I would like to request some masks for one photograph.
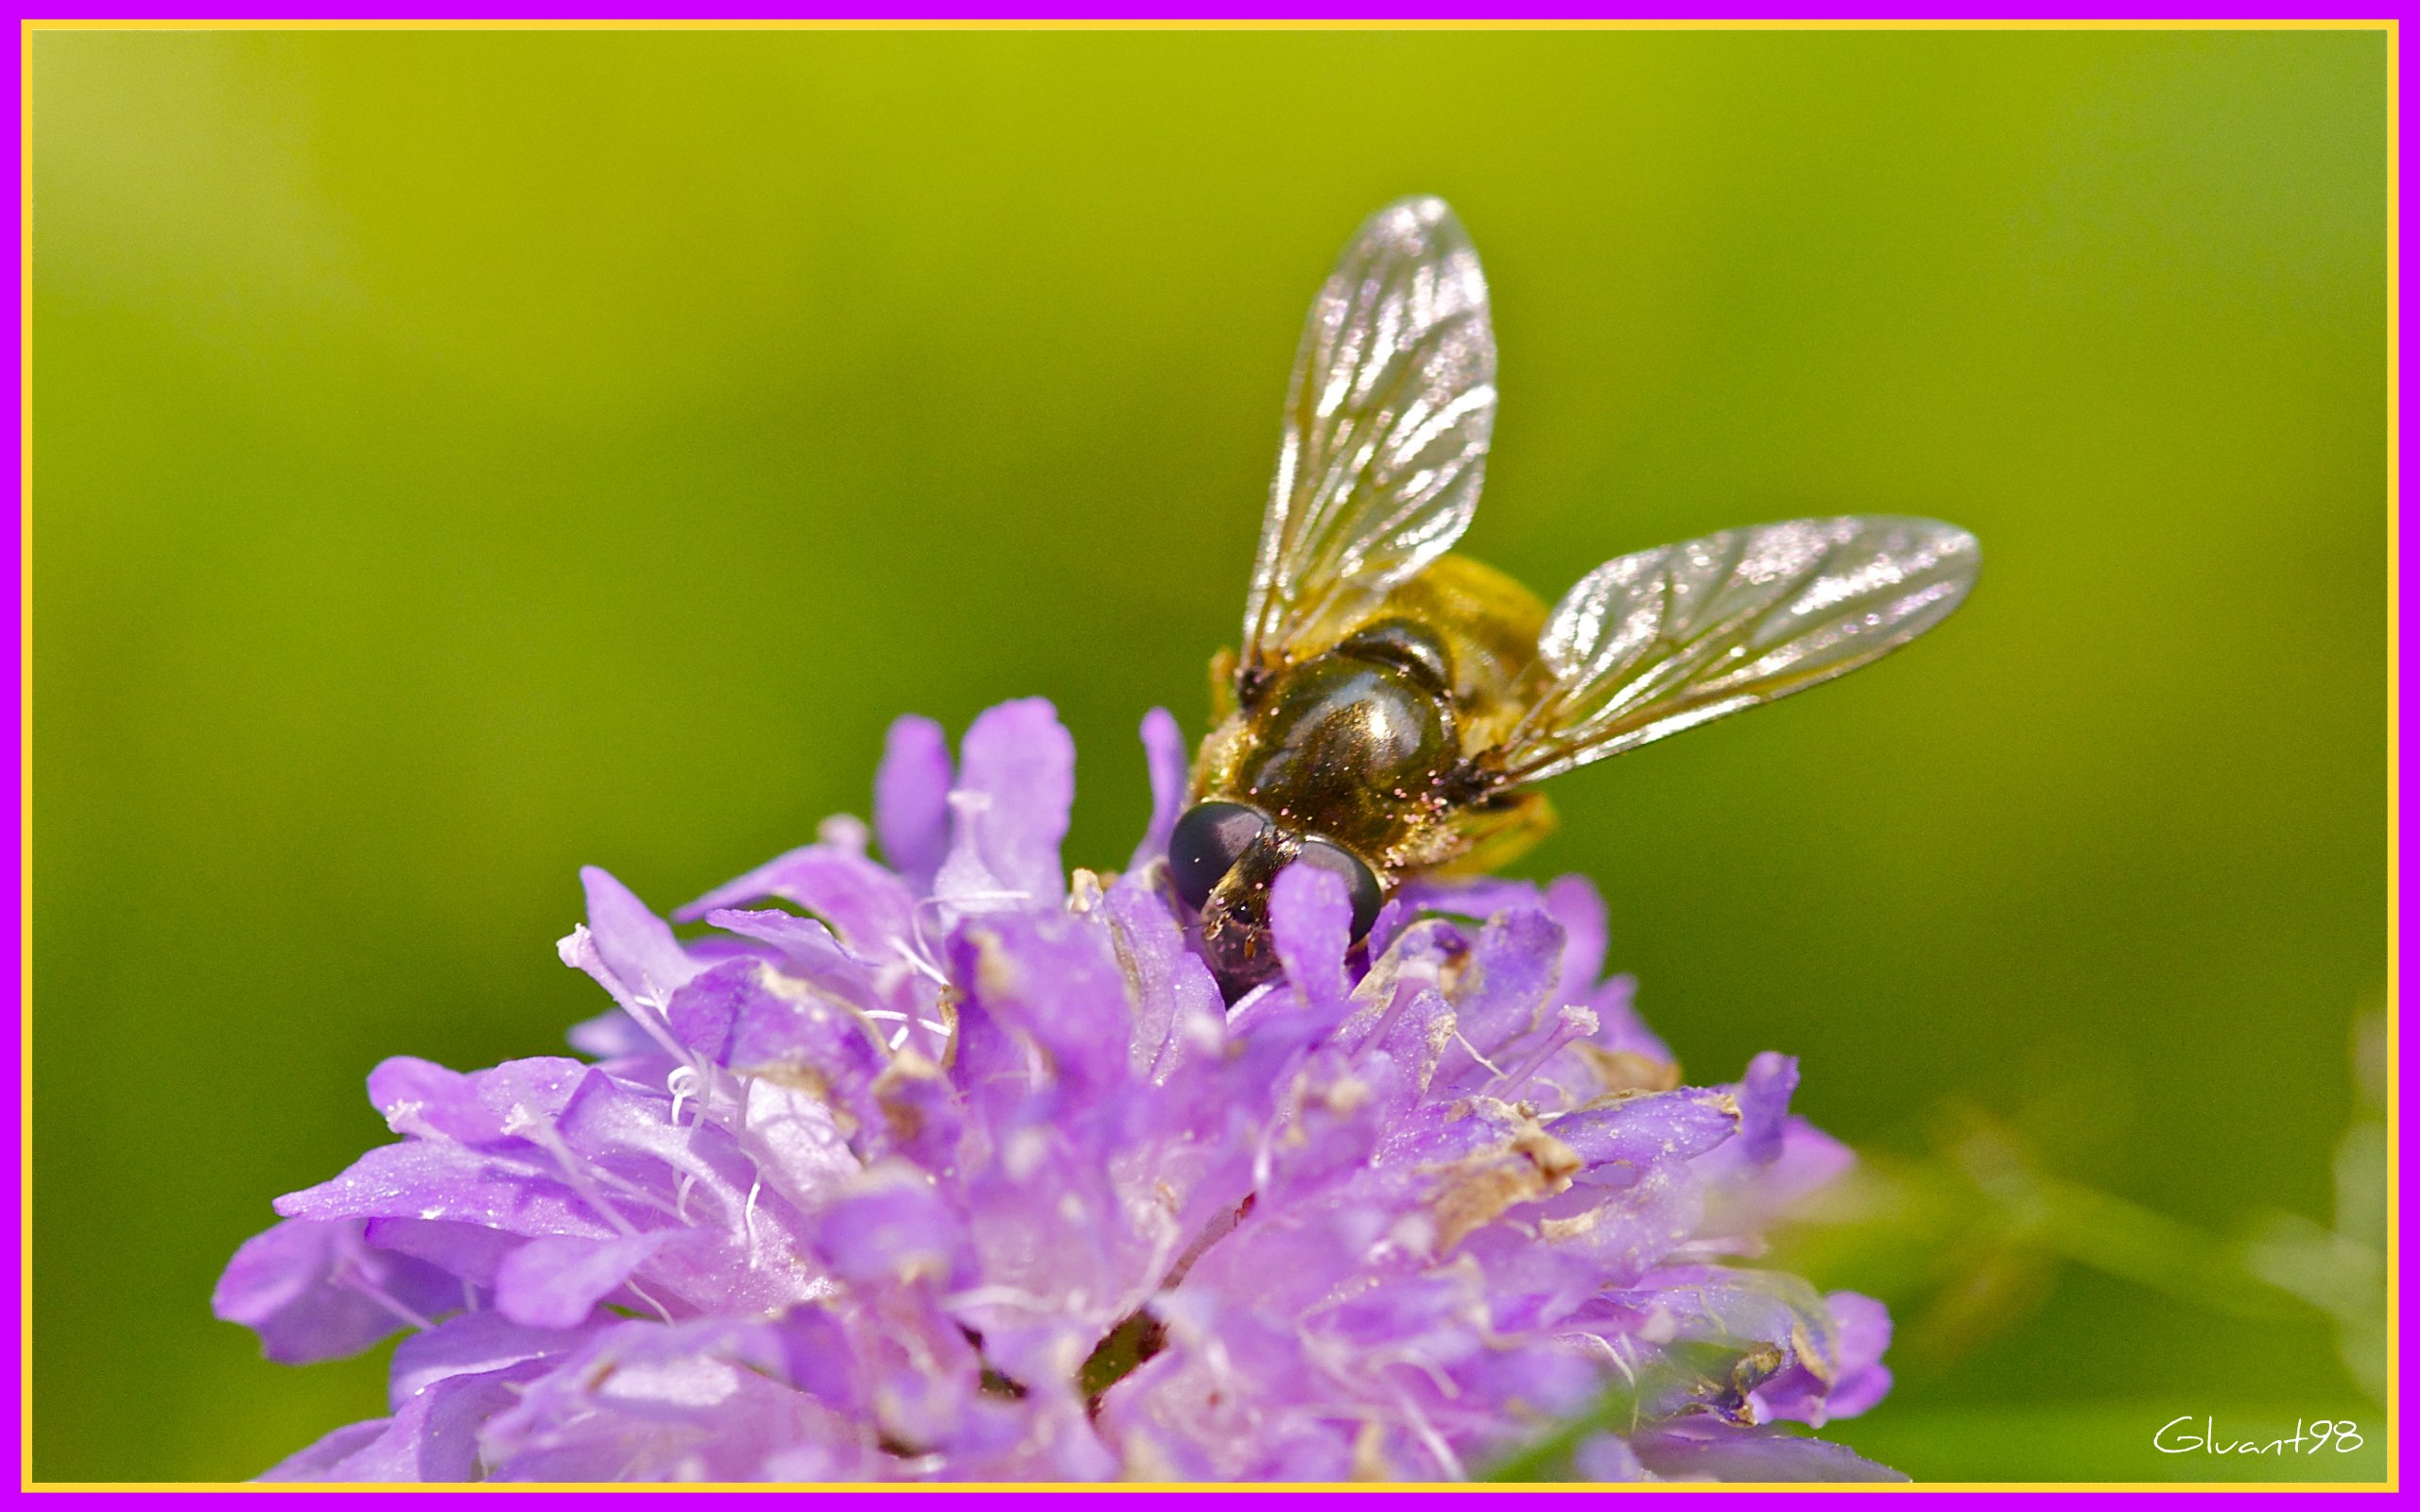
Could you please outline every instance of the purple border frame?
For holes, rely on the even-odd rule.
[[[1805,4],[1754,4],[1724,6],[1676,4],[1644,6],[1627,14],[1609,7],[1564,0],[1516,0],[1493,16],[1485,0],[1334,0],[1295,8],[1273,0],[1201,0],[1165,9],[1088,1],[1026,7],[951,0],[923,5],[889,0],[837,6],[821,11],[747,1],[720,4],[698,16],[681,17],[673,6],[617,0],[585,7],[527,3],[504,6],[399,4],[344,15],[344,8],[290,3],[241,3],[221,8],[138,3],[124,6],[58,5],[16,16],[8,40],[8,134],[20,173],[20,193],[9,201],[9,216],[20,266],[18,293],[6,318],[19,360],[11,367],[8,383],[19,419],[9,444],[18,485],[7,503],[9,568],[5,589],[10,718],[14,727],[6,760],[18,798],[9,820],[9,834],[19,861],[0,887],[19,926],[9,936],[5,956],[19,990],[19,1031],[8,1037],[4,1052],[9,1082],[22,1091],[29,1086],[25,1016],[30,992],[28,970],[30,851],[29,813],[30,698],[28,690],[30,628],[27,567],[29,484],[26,472],[30,420],[25,387],[30,369],[26,346],[30,282],[24,85],[26,26],[36,21],[121,21],[172,26],[198,20],[274,23],[284,21],[331,21],[374,26],[385,21],[408,26],[467,21],[523,23],[542,26],[552,23],[596,21],[643,26],[653,21],[674,26],[704,21],[735,24],[826,21],[880,26],[886,24],[1104,25],[1216,26],[1262,22],[1316,27],[1322,22],[1365,26],[1388,23],[1495,25],[1595,21],[1721,26],[1725,23],[1889,25],[1896,21],[1918,26],[1945,23],[1981,27],[2135,23],[2152,26],[2194,23],[2256,26],[2266,20],[2297,26],[2332,20],[2348,25],[2395,23],[2390,41],[2392,191],[2394,195],[2390,274],[2399,284],[2400,252],[2411,169],[2400,149],[2399,26],[2408,8],[2401,4],[2331,18],[2293,17],[2286,5],[2195,4],[2168,1],[2130,6],[2113,15],[2072,7],[2018,4],[1997,7],[1971,17],[1947,16],[1940,9],[1898,2],[1842,9]],[[2420,610],[2400,590],[2401,570],[2412,524],[2412,507],[2400,488],[2400,423],[2406,406],[2399,377],[2407,344],[2400,318],[2399,293],[2390,295],[2391,403],[2390,460],[2392,620],[2390,758],[2390,1041],[2394,1067],[2389,1103],[2395,1165],[2393,1218],[2388,1252],[2393,1280],[2392,1329],[2397,1341],[2406,1338],[2415,1287],[2401,1266],[2403,1219],[2409,1212],[2415,1166],[2420,1166],[2420,1142],[2402,1114],[2402,1092],[2420,1056],[2401,1031],[2400,967],[2413,923],[2399,882],[2416,845],[2399,820],[2411,790],[2404,763],[2405,730],[2416,680],[2406,652],[2420,623]],[[9,1177],[16,1189],[17,1236],[7,1264],[21,1304],[11,1311],[8,1330],[20,1367],[9,1373],[4,1391],[19,1427],[16,1490],[23,1493],[30,1469],[30,1429],[25,1392],[28,1380],[26,1290],[30,1246],[29,1096],[25,1096],[4,1143],[13,1151]],[[2394,1350],[2397,1368],[2389,1394],[2390,1477],[2400,1486],[2402,1438],[2399,1431],[2404,1349]],[[1844,1493],[1861,1503],[1886,1495],[1895,1502],[1908,1496],[1984,1495],[1994,1499],[2034,1494],[2032,1488],[1964,1493],[1911,1487],[1894,1492],[1827,1492],[1829,1505]],[[316,1501],[341,1497],[348,1505],[390,1502],[433,1491],[283,1491]],[[908,1491],[913,1496],[1005,1497],[1022,1499],[1056,1493]],[[1473,1491],[1455,1495],[1477,1496],[1495,1503],[1548,1493],[1537,1491]],[[821,1499],[869,1500],[900,1492],[810,1492]],[[111,1497],[151,1493],[97,1487],[58,1494]],[[1230,1492],[1098,1492],[1193,1499]],[[230,1491],[191,1492],[206,1502],[247,1493]],[[2264,1486],[2245,1486],[2236,1495],[2279,1494]],[[1231,1493],[1257,1497],[1304,1494],[1271,1490]],[[1368,1494],[1403,1497],[1430,1493],[1380,1489]]]
[[[697,7],[691,15],[671,5],[612,0],[596,5],[561,4],[329,6],[282,2],[269,4],[188,5],[73,3],[29,7],[16,21],[243,24],[294,20],[363,26],[495,22],[510,24],[605,23],[638,26],[706,24],[994,23],[1005,26],[1205,26],[1262,22],[1315,28],[1323,24],[1467,24],[1478,27],[1531,22],[1704,26],[1805,23],[1887,26],[2161,26],[2183,23],[2242,26],[2375,25],[2399,18],[2404,7],[2351,8],[2338,15],[2296,15],[2291,4],[2160,0],[2100,10],[2076,6],[2025,4],[1976,7],[1970,16],[1909,2],[1846,7],[1814,4],[1646,4],[1626,9],[1583,0],[1515,0],[1496,8],[1482,0],[1320,0],[1290,6],[1272,0],[1199,0],[1157,7],[1096,0],[1026,6],[949,0],[932,5],[886,0],[819,7],[786,6],[752,0]]]

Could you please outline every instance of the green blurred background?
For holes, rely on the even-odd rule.
[[[1297,325],[1332,256],[1364,213],[1409,191],[1447,196],[1472,229],[1494,284],[1504,398],[1484,507],[1466,544],[1551,595],[1605,557],[1727,525],[1815,511],[1932,513],[1977,530],[1988,565],[1969,608],[1915,649],[1839,686],[1558,782],[1564,829],[1522,869],[1598,878],[1644,1011],[1703,1080],[1773,1046],[1804,1057],[1803,1110],[1875,1153],[1877,1175],[1797,1262],[1890,1297],[1901,1319],[1899,1392],[1841,1436],[1925,1478],[2377,1474],[2375,1453],[2282,1467],[2152,1453],[2168,1418],[2384,1420],[2337,1351],[2369,1305],[2360,1269],[2262,1284],[2258,1255],[2358,1249],[2377,1191],[2347,1034],[2386,992],[2387,48],[2380,33],[192,34],[50,31],[29,37],[34,244],[34,1473],[46,1479],[239,1478],[381,1403],[381,1360],[285,1369],[207,1312],[216,1273],[269,1206],[386,1137],[361,1077],[394,1052],[466,1066],[547,1052],[603,998],[554,958],[592,861],[667,908],[864,806],[886,721],[1047,694],[1083,752],[1071,862],[1118,865],[1148,808],[1134,724],[1157,701],[1201,732],[1206,654],[1235,635]]]

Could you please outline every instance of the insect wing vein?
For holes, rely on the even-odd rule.
[[[1508,782],[1535,781],[1783,696],[1864,665],[1924,633],[1957,607],[1976,578],[1980,551],[1969,532],[1934,521],[1881,515],[1791,521],[1728,531],[1610,560],[1582,578],[1554,610],[1540,641],[1540,655],[1556,679],[1506,740],[1499,760]]]
[[[1466,234],[1443,201],[1425,198],[1398,201],[1365,221],[1312,306],[1289,385],[1284,433],[1246,609],[1244,662],[1263,666],[1318,650],[1451,547],[1470,523],[1481,482],[1495,402],[1494,344],[1482,270]]]

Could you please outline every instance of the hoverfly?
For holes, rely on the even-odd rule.
[[[1300,862],[1338,872],[1351,899],[1356,941],[1407,877],[1493,870],[1542,837],[1553,821],[1539,781],[1813,685],[1875,661],[1943,621],[1966,595],[1980,561],[1973,535],[1935,520],[1877,516],[1804,519],[1735,529],[1609,560],[1581,579],[1550,611],[1519,583],[1449,549],[1468,526],[1478,496],[1496,400],[1494,343],[1480,261],[1443,201],[1414,197],[1385,207],[1364,223],[1313,302],[1289,381],[1279,457],[1249,588],[1240,654],[1223,651],[1212,662],[1216,727],[1200,748],[1167,855],[1173,887],[1200,915],[1203,948],[1232,999],[1278,969],[1267,930],[1269,889],[1283,868]]]

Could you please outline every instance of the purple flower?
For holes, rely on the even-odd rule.
[[[273,1480],[1459,1479],[1629,1391],[1631,1409],[1568,1455],[1579,1473],[1608,1479],[1888,1477],[1846,1451],[1774,1427],[1861,1412],[1888,1388],[1880,1305],[1749,1265],[1762,1228],[1847,1163],[1845,1149],[1787,1112],[1796,1064],[1768,1054],[1735,1086],[1692,1088],[1632,1010],[1627,978],[1602,979],[1604,908],[1580,879],[1409,888],[1354,949],[1341,883],[1307,867],[1281,875],[1270,906],[1283,975],[1226,1007],[1158,859],[1185,786],[1183,742],[1163,712],[1145,721],[1155,814],[1133,865],[1117,876],[1062,871],[1075,751],[1046,702],[994,707],[967,731],[959,766],[929,721],[895,725],[875,790],[881,864],[854,819],[676,912],[715,931],[685,939],[605,872],[584,871],[589,917],[560,946],[618,1005],[572,1032],[589,1060],[539,1057],[464,1074],[404,1057],[377,1067],[369,1090],[400,1140],[275,1206],[285,1221],[242,1247],[217,1288],[217,1314],[254,1327],[271,1358],[298,1363],[357,1352],[399,1329],[389,1418],[342,1428],[267,1473]]]

